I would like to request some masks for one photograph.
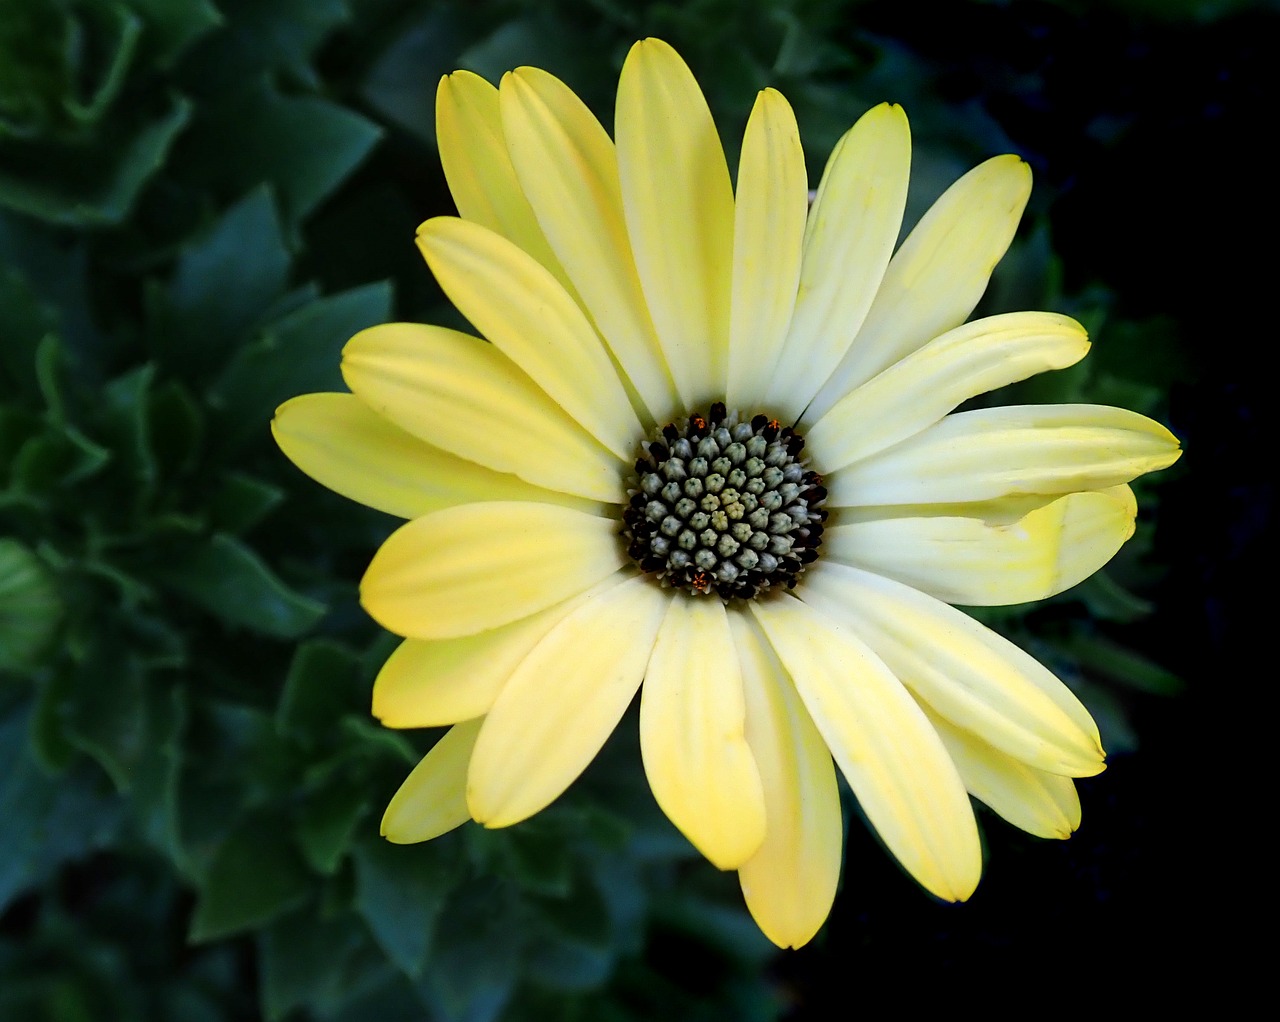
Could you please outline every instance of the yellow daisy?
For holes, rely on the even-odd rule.
[[[810,210],[807,175],[793,111],[776,90],[761,92],[745,130],[735,191],[708,107],[689,69],[666,43],[647,39],[631,49],[618,86],[615,142],[564,83],[533,67],[507,73],[499,89],[464,71],[443,79],[436,104],[441,158],[461,215],[422,224],[417,242],[442,288],[484,339],[435,326],[391,323],[361,332],[345,348],[342,370],[352,394],[307,394],[280,407],[273,428],[280,447],[308,475],[350,498],[409,520],[377,552],[360,587],[364,607],[403,641],[376,679],[372,711],[391,728],[453,725],[390,802],[382,830],[392,842],[425,841],[472,818],[490,828],[515,824],[556,800],[594,758],[639,689],[643,765],[658,804],[716,867],[738,871],[748,907],[767,936],[783,947],[805,944],[825,921],[838,883],[842,830],[833,757],[884,844],[926,889],[948,901],[970,896],[982,863],[970,793],[1031,834],[1066,837],[1080,821],[1073,779],[1104,768],[1095,723],[1069,690],[1033,658],[951,606],[1021,603],[1063,591],[1105,564],[1132,533],[1137,506],[1126,482],[1178,458],[1177,440],[1158,423],[1122,409],[1075,404],[952,411],[971,396],[1083,358],[1089,342],[1074,320],[1040,311],[966,321],[1013,235],[1030,191],[1030,170],[1015,156],[994,157],[954,183],[895,251],[907,190],[911,138],[903,110],[886,104],[867,112],[836,145]]]

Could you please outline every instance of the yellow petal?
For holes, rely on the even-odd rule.
[[[678,590],[672,595],[652,652],[642,690],[640,717],[641,750],[646,774],[658,805],[698,850],[720,869],[735,869],[757,852],[765,836],[765,807],[759,774],[746,739],[742,679],[725,608],[719,599],[690,596]]]
[[[474,744],[482,723],[482,717],[455,725],[442,737],[413,770],[389,803],[381,822],[381,833],[390,843],[405,844],[427,841],[446,833],[470,819],[465,796],[466,773]]]
[[[797,599],[786,597],[772,601],[751,603],[751,609],[795,684],[809,713],[857,797],[863,812],[893,855],[922,886],[945,901],[965,900],[974,891],[981,873],[981,849],[969,798],[943,745],[917,703],[883,663],[851,631]]]
[[[1177,439],[1159,423],[1128,410],[1094,405],[1039,405],[1001,407],[954,413],[910,439],[828,476],[829,501],[833,506],[907,504],[978,501],[1024,494],[1050,494],[1109,488],[1172,464],[1181,455]]]
[[[730,408],[760,409],[785,341],[799,284],[802,247],[808,207],[805,162],[794,114],[784,97],[773,89],[760,92],[745,131],[737,180],[728,378],[725,400]]]
[[[669,598],[648,580],[637,576],[586,602],[551,631],[522,662],[496,700],[477,741],[468,776],[468,801],[472,817],[490,828],[508,826],[535,814],[559,796],[584,770],[616,726],[639,687]]]
[[[726,382],[733,254],[734,202],[727,164],[708,106],[691,72],[671,46],[655,38],[635,43],[624,65],[617,92],[616,133],[620,178],[627,227],[645,297],[678,392],[687,410],[723,398]]]
[[[1042,770],[1073,776],[1095,775],[1104,768],[1097,730],[1087,711],[1061,682],[1030,656],[958,610],[898,582],[826,560],[805,573],[801,598],[857,633],[908,688],[939,715],[971,731],[996,748]]]
[[[911,148],[908,121],[901,107],[883,103],[867,112],[839,141],[828,162],[805,233],[802,279],[784,355],[771,379],[766,405],[776,410],[785,421],[795,421],[843,358],[858,334],[879,289],[899,233],[907,194]]]
[[[1082,359],[1090,347],[1085,330],[1069,317],[1043,312],[1025,312],[994,316],[967,323],[931,341],[844,397],[805,433],[815,470],[828,474],[910,437],[935,423],[967,399],[1048,370],[1064,368]]]
[[[503,124],[511,159],[522,186],[559,261],[571,277],[582,302],[654,421],[666,422],[679,413],[679,401],[644,299],[626,230],[614,144],[596,118],[566,85],[545,71],[525,66],[504,76],[500,90]]]
[[[274,438],[286,456],[307,475],[345,497],[401,518],[414,518],[452,505],[484,500],[530,500],[582,505],[582,500],[529,484],[513,475],[493,471],[427,444],[371,411],[352,394],[320,393],[299,396],[280,406],[271,425]]]
[[[408,523],[391,535],[377,552],[361,583],[361,602],[371,616],[389,630],[408,637],[430,639],[470,635],[527,617],[584,591],[614,572],[626,560],[618,541],[616,521],[560,506],[522,502],[490,502],[451,507]]]
[[[460,215],[507,238],[551,271],[563,285],[569,282],[549,245],[515,175],[503,135],[497,88],[473,72],[460,70],[441,78],[436,97],[436,131],[442,166],[452,195]]]
[[[887,519],[852,523],[828,529],[823,536],[823,555],[829,558],[885,575],[950,603],[972,606],[1019,604],[1043,599],[1076,585],[1107,563],[1133,534],[1137,503],[1127,485],[1107,490],[1069,494],[1031,512],[1013,523],[993,525],[979,518],[944,516]]]
[[[634,458],[636,442],[643,432],[601,340],[575,301],[540,264],[507,240],[481,226],[452,217],[438,217],[424,223],[418,230],[418,244],[444,291],[463,315],[488,339],[597,440],[625,462]]]
[[[627,576],[616,572],[587,591],[533,615],[495,629],[453,639],[427,640],[406,639],[384,664],[374,683],[372,712],[386,726],[396,728],[417,728],[449,724],[485,715],[510,676],[537,643],[585,600],[622,582]]]
[[[959,179],[932,206],[892,258],[874,302],[850,351],[815,399],[807,414],[815,421],[847,393],[922,344],[965,321],[984,292],[992,272],[1011,242],[1031,191],[1031,169],[1015,155],[1004,155],[988,160]]]
[[[996,750],[970,733],[955,727],[943,719],[929,715],[970,793],[1011,824],[1036,836],[1053,839],[1065,839],[1080,825],[1081,808],[1074,782],[1069,778],[1034,769]]]
[[[746,711],[746,736],[763,785],[767,826],[762,848],[738,869],[741,885],[750,912],[766,936],[780,947],[801,947],[817,933],[829,914],[839,884],[843,835],[841,807],[831,754],[809,716],[791,680],[748,614],[730,613],[729,618],[742,672]]]
[[[476,338],[440,327],[398,323],[372,327],[356,335],[344,348],[342,370],[347,384],[368,407],[410,433],[456,455],[502,473],[511,473],[536,485],[599,501],[622,502],[622,473],[626,467],[551,400],[549,396],[494,347]]]

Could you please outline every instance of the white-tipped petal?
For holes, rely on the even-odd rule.
[[[1055,494],[1083,490],[1099,490],[1126,483],[1138,476],[1171,465],[1180,455],[1178,440],[1163,426],[1144,416],[1123,409],[1092,405],[1032,405],[1000,407],[955,413],[913,437],[826,477],[831,506],[858,506],[981,501],[1027,494]]]
[[[646,775],[658,805],[698,850],[720,869],[735,869],[756,853],[765,837],[765,807],[759,774],[746,739],[742,678],[725,607],[721,600],[674,592],[653,648],[642,691],[640,718],[641,747]]]
[[[853,389],[926,342],[965,321],[985,291],[991,274],[1010,244],[1031,191],[1031,169],[1015,155],[1003,155],[986,161],[956,181],[935,203],[909,235],[891,261],[874,302],[853,345],[806,412],[806,419],[814,421]]]
[[[746,905],[763,932],[778,946],[797,948],[809,942],[829,915],[839,883],[843,834],[841,806],[831,754],[807,712],[789,676],[749,615],[732,611],[729,616],[742,673],[746,712],[746,736],[762,782],[767,824],[764,841],[758,852],[738,869]]]
[[[791,107],[780,93],[766,88],[758,96],[744,135],[737,181],[735,211],[732,298],[726,402],[730,408],[761,408],[788,333],[800,277],[802,250],[808,206],[806,169],[797,126]]]
[[[1069,317],[1043,312],[1024,312],[989,317],[962,325],[923,346],[841,399],[805,433],[815,469],[827,474],[874,454],[935,424],[965,400],[1045,371],[1064,368],[1081,360],[1090,348],[1085,330]]]
[[[489,827],[506,827],[535,814],[559,796],[585,769],[617,725],[640,684],[670,597],[642,577],[635,577],[587,601],[562,621],[529,653],[503,689],[487,717],[472,757],[466,793],[472,817]]]
[[[436,744],[417,765],[392,798],[382,818],[381,833],[389,842],[400,844],[415,843],[430,840],[456,828],[470,819],[465,796],[466,769],[483,719],[478,718],[454,725]]]
[[[981,871],[981,853],[977,830],[967,793],[943,745],[919,706],[894,675],[850,630],[796,598],[788,597],[749,605],[795,684],[813,721],[827,743],[867,817],[893,855],[920,884],[940,898],[950,901],[966,900],[977,885]]]
[[[618,88],[615,127],[622,198],[628,232],[644,294],[678,392],[686,410],[723,397],[726,384],[733,256],[734,202],[728,168],[710,111],[693,75],[678,54],[665,42],[650,38],[634,44],[622,69]]]
[[[626,466],[558,406],[549,396],[494,346],[474,337],[440,327],[398,323],[369,328],[356,335],[343,350],[342,372],[349,387],[372,410],[412,434],[455,455],[538,485],[594,500],[620,503],[624,498],[622,476]]]
[[[433,639],[470,635],[519,620],[581,593],[616,571],[625,561],[614,520],[555,505],[520,502],[487,502],[448,508],[405,524],[388,538],[376,554],[361,583],[361,602],[370,615],[390,631],[412,638]]]
[[[1087,711],[1067,688],[1036,660],[960,611],[900,583],[841,564],[826,561],[806,571],[802,599],[856,633],[912,692],[941,716],[973,732],[993,746],[1037,768],[1064,775],[1089,776],[1103,770],[1103,756],[1096,727]]]
[[[884,103],[868,111],[839,141],[828,162],[807,225],[804,242],[803,269],[784,356],[771,377],[766,404],[789,421],[795,421],[850,349],[880,288],[901,226],[908,186],[911,146],[908,121],[901,107]]]

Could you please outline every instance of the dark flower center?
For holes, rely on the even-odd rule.
[[[798,433],[761,413],[746,421],[717,401],[706,418],[697,413],[664,426],[642,444],[623,517],[628,552],[643,572],[651,573],[663,583],[696,594],[714,593],[724,600],[751,599],[775,587],[793,588],[804,567],[817,559],[826,513],[821,507],[827,495],[819,476],[806,468],[801,455],[805,442]]]

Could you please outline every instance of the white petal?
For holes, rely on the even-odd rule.
[[[417,242],[444,291],[468,320],[606,448],[625,461],[630,459],[643,432],[601,340],[575,301],[541,265],[506,239],[474,223],[450,217],[438,217],[419,227]]]
[[[691,596],[677,590],[672,596],[651,655],[642,691],[640,719],[641,746],[644,765],[655,799],[668,817],[715,866],[734,870],[758,851],[765,836],[765,804],[759,775],[746,740],[742,679],[725,608],[718,598]]]
[[[927,341],[965,322],[985,290],[995,267],[1008,248],[1031,193],[1031,168],[1015,156],[998,156],[974,168],[944,192],[907,237],[890,262],[874,304],[847,355],[805,412],[808,420],[815,421],[845,395]]]
[[[579,594],[613,573],[626,561],[618,540],[618,522],[560,506],[522,502],[489,502],[449,508],[407,523],[389,537],[374,557],[361,583],[361,602],[372,617],[389,630],[408,637],[430,639],[470,635],[519,620]]]
[[[624,498],[622,475],[626,465],[602,446],[497,349],[475,337],[439,327],[400,323],[375,326],[357,334],[344,348],[342,371],[348,386],[372,410],[412,434],[440,448],[501,473],[511,473],[533,484],[596,500],[620,503]]]
[[[503,689],[486,720],[471,761],[467,796],[472,817],[489,827],[505,827],[535,814],[559,796],[584,770],[616,726],[641,683],[669,597],[645,578],[637,576],[586,602],[551,631],[524,660]]]
[[[784,355],[771,379],[766,406],[774,408],[785,421],[794,422],[850,349],[878,292],[900,230],[908,187],[911,147],[908,121],[901,107],[884,103],[868,111],[839,141],[828,162],[805,233],[802,278]]]
[[[943,516],[894,518],[857,522],[829,528],[823,535],[823,556],[887,576],[948,602],[969,606],[1017,604],[1043,599],[1076,585],[1107,563],[1133,534],[1137,503],[1127,485],[1106,490],[1069,494],[1032,511],[1012,523],[993,524],[976,517]]]
[[[467,766],[483,719],[478,718],[455,725],[436,744],[419,763],[400,787],[386,809],[381,824],[381,834],[391,843],[404,844],[431,840],[470,820],[465,797],[465,785]]]
[[[798,599],[786,598],[751,603],[751,609],[793,680],[809,712],[858,799],[861,808],[890,851],[920,884],[945,901],[965,900],[974,890],[981,873],[981,853],[976,825],[966,791],[935,730],[913,698],[887,668],[853,633]]]
[[[1091,405],[1040,405],[1000,407],[955,413],[913,437],[826,477],[831,506],[857,506],[979,501],[1021,494],[1052,494],[1104,489],[1172,464],[1180,454],[1177,438],[1156,421],[1123,409]]]
[[[737,181],[735,212],[732,299],[729,350],[729,374],[725,399],[729,408],[761,408],[787,335],[799,283],[804,232],[808,210],[806,170],[798,130],[791,107],[780,93],[768,88],[759,94],[744,135]]]
[[[828,474],[884,449],[931,426],[967,399],[1045,371],[1063,368],[1081,360],[1090,348],[1084,328],[1068,317],[1045,312],[1025,312],[989,317],[962,325],[921,347],[843,398],[805,433],[815,470]]]
[[[742,672],[746,709],[746,735],[761,778],[765,802],[766,834],[760,850],[739,868],[739,876],[747,906],[762,931],[779,947],[801,947],[817,933],[829,914],[839,884],[843,835],[841,805],[831,755],[781,663],[748,614],[731,612],[729,618]]]
[[[628,233],[647,303],[678,392],[687,411],[723,397],[726,385],[733,254],[734,202],[727,164],[709,109],[691,72],[671,46],[655,38],[635,43],[624,65],[618,87],[615,128],[621,186]]]
[[[975,733],[991,745],[1039,769],[1071,776],[1093,775],[1104,769],[1097,729],[1087,711],[1062,683],[1030,656],[958,610],[898,582],[826,560],[805,572],[802,599],[856,632],[911,691],[944,718]]]

